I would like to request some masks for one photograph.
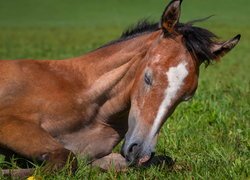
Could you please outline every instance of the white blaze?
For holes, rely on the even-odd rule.
[[[171,104],[171,102],[176,96],[179,90],[183,84],[184,79],[187,77],[188,73],[187,69],[186,68],[186,62],[183,62],[178,65],[179,66],[169,68],[168,72],[166,72],[166,76],[168,80],[168,86],[165,90],[164,94],[164,98],[161,104],[160,104],[158,112],[155,119],[149,136],[150,138],[154,138],[154,136],[158,129],[163,119],[166,112]]]

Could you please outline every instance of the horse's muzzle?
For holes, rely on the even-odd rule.
[[[128,161],[129,165],[133,166],[134,165],[138,165],[140,166],[144,164],[150,160],[154,155],[154,153],[150,151],[145,151],[143,147],[143,143],[137,142],[132,143],[128,144],[126,144],[126,141],[125,141],[122,147],[121,152],[122,156]]]

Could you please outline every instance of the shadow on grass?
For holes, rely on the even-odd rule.
[[[175,172],[190,171],[192,170],[191,165],[190,165],[185,162],[180,162],[176,160],[175,161],[172,157],[165,155],[158,155],[151,159],[148,163],[146,163],[142,169],[146,170],[147,169],[153,167],[159,167],[160,169],[164,169],[170,172]],[[142,168],[140,167],[138,167],[138,170]]]

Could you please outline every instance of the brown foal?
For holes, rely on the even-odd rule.
[[[81,57],[57,61],[52,60],[44,61],[23,60],[1,61],[0,72],[0,152],[7,154],[14,152],[27,158],[46,162],[45,169],[53,171],[64,167],[69,157],[73,171],[77,165],[75,154],[87,156],[96,164],[103,166],[103,162],[110,163],[115,156],[111,153],[114,147],[125,137],[121,155],[125,156],[114,162],[126,166],[132,164],[142,165],[148,161],[152,156],[160,128],[178,104],[191,98],[194,94],[198,84],[199,68],[202,63],[208,63],[213,60],[217,60],[234,47],[240,39],[240,35],[228,41],[219,42],[214,34],[205,29],[194,26],[190,23],[185,24],[179,23],[181,0],[172,0],[164,11],[160,23],[151,24],[144,22],[139,23],[137,27],[123,34],[121,38]]]

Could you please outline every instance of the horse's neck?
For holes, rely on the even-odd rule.
[[[148,40],[150,35],[149,34],[147,35],[139,36],[139,37],[125,41],[113,44],[99,49],[88,54],[87,54],[80,59],[80,61],[86,63],[86,67],[87,65],[93,71],[92,76],[94,75],[97,78],[111,71],[124,65],[129,62],[134,60],[133,58],[139,54],[143,53],[148,50],[149,43],[147,43]]]
[[[126,111],[130,105],[130,92],[133,85],[135,74],[140,63],[144,58],[150,44],[150,35],[143,35],[143,36],[122,42],[99,49],[75,60],[78,64],[76,65],[81,68],[83,72],[83,77],[88,85],[86,89],[83,92],[82,97],[88,97],[88,104],[92,102],[100,107],[99,112],[96,118],[103,120],[110,120],[110,117],[115,114]]]
[[[136,38],[115,44],[99,49],[84,56],[79,58],[76,62],[77,62],[77,66],[82,68],[83,74],[85,80],[85,84],[88,84],[88,89],[89,97],[92,97],[94,99],[98,98],[104,94],[111,92],[114,94],[116,93],[120,93],[121,89],[117,87],[127,86],[133,82],[133,79],[138,66],[138,65],[145,55],[150,44],[149,40],[150,35],[145,35]],[[119,92],[115,92],[116,88]]]

